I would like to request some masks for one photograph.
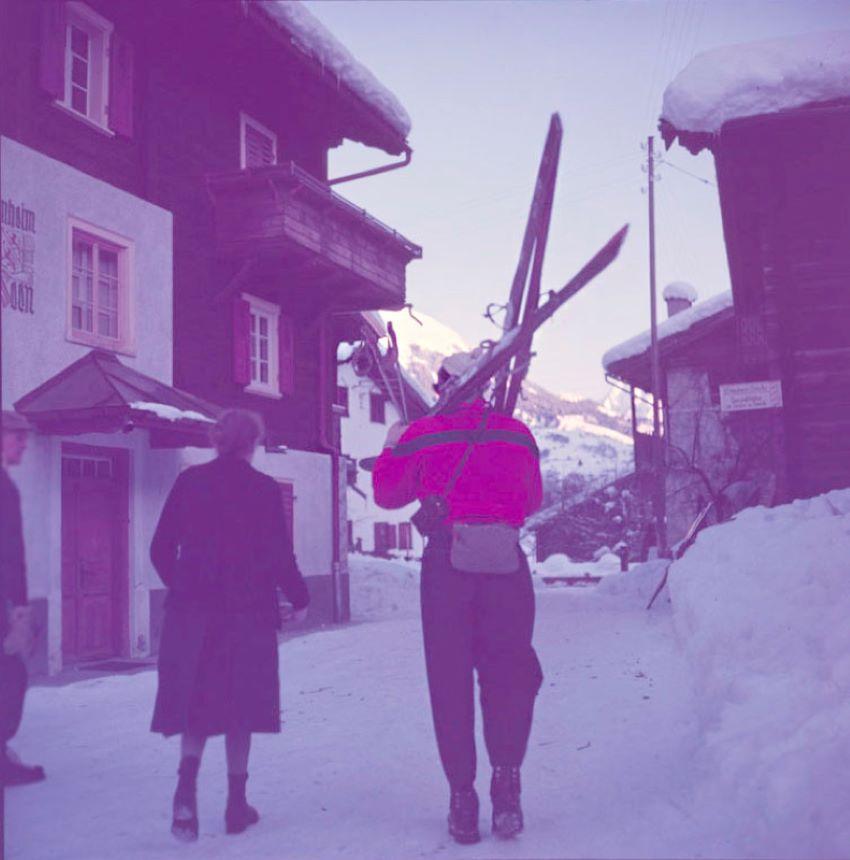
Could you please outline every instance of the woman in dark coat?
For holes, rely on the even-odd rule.
[[[277,628],[279,624],[277,589],[281,589],[296,611],[295,620],[303,620],[310,599],[287,535],[282,495],[275,481],[249,464],[263,429],[259,417],[245,410],[228,410],[211,433],[218,455],[212,462],[188,468],[178,478],[166,502],[151,545],[151,561],[168,589],[159,658],[159,684],[151,730],[167,736],[182,734],[179,780],[174,798],[173,834],[187,841],[198,838],[196,779],[207,736],[225,735],[229,790],[225,816],[227,833],[240,833],[260,818],[246,800],[245,789],[252,732],[280,732]]]

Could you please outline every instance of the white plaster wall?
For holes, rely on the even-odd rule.
[[[343,453],[358,460],[365,457],[375,456],[381,452],[388,429],[401,418],[392,403],[387,402],[385,409],[386,424],[373,423],[370,419],[370,393],[380,393],[376,385],[367,377],[359,377],[354,371],[350,363],[338,365],[337,384],[349,389],[349,415],[341,418],[341,446]],[[365,552],[374,552],[374,524],[378,522],[399,523],[408,522],[419,506],[417,502],[395,510],[382,509],[375,503],[372,488],[371,473],[358,468],[356,486],[365,495],[366,499],[349,487],[347,494],[348,517],[351,521],[354,541],[360,539]],[[414,527],[412,531],[413,543],[412,556],[421,556],[424,542]],[[393,555],[407,555],[407,552],[393,551]]]
[[[3,136],[0,140],[0,189],[4,198],[35,212],[34,314],[24,313],[5,308],[2,314],[3,375],[2,380],[3,408],[9,408],[16,400],[89,351],[90,347],[66,340],[69,266],[68,253],[68,218],[75,217],[134,241],[135,247],[134,298],[135,356],[119,355],[121,361],[170,385],[172,378],[172,213],[87,175]]]
[[[293,484],[294,502],[293,515],[294,547],[301,572],[306,576],[329,576],[332,571],[332,527],[331,456],[289,449],[286,453],[274,453],[259,449],[255,453],[252,465],[259,470],[279,480],[286,481]],[[183,450],[183,467],[209,461],[215,455],[212,450],[189,448]]]
[[[181,451],[150,448],[147,431],[137,430],[128,434],[88,434],[70,437],[51,437],[34,434],[22,463],[9,471],[21,494],[27,562],[29,597],[46,598],[48,607],[48,666],[51,673],[60,671],[63,663],[61,647],[62,637],[61,531],[62,517],[61,490],[61,455],[63,442],[126,450],[130,453],[128,560],[129,564],[128,602],[129,616],[129,642],[123,646],[132,657],[143,657],[150,653],[149,591],[159,583],[149,559],[149,545],[165,498],[180,471]]]

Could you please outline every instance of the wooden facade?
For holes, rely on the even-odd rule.
[[[334,193],[326,186],[328,150],[347,137],[399,154],[407,148],[404,139],[333,75],[297,48],[251,4],[189,0],[148,4],[125,0],[91,0],[85,4],[111,22],[114,35],[131,48],[132,131],[114,135],[59,108],[40,80],[45,19],[58,4],[42,0],[5,0],[1,42],[5,69],[0,89],[0,133],[168,210],[174,215],[174,381],[177,386],[219,404],[249,406],[264,415],[271,444],[321,452],[335,431],[330,408],[335,387],[332,312],[403,305],[405,264],[420,255],[420,249]],[[227,296],[244,291],[277,301],[294,323],[294,391],[276,400],[246,393],[233,376],[233,317]],[[246,112],[277,136],[279,166],[257,173],[240,170],[240,115]]]
[[[726,244],[738,316],[738,355],[745,378],[781,378],[784,398],[783,423],[787,488],[789,497],[805,497],[850,484],[850,103],[816,105],[782,113],[748,118],[727,122],[714,146]]]

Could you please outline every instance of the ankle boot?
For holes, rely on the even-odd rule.
[[[197,793],[197,776],[201,759],[194,756],[186,756],[181,760],[178,771],[178,781],[173,800],[173,818],[171,830],[174,836],[184,841],[193,841],[198,838]]]
[[[259,814],[256,809],[249,805],[246,798],[246,790],[247,774],[228,774],[228,799],[225,813],[226,833],[231,834],[243,833],[249,825],[256,824],[259,820]]]
[[[448,819],[449,833],[458,844],[473,844],[480,841],[479,822],[479,803],[477,794],[473,788],[451,791],[450,808]]]
[[[493,811],[492,824],[492,833],[499,838],[506,839],[514,837],[522,831],[524,826],[523,815],[520,803],[520,768],[516,766],[494,766],[493,771],[490,791]]]

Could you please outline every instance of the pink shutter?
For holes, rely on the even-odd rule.
[[[65,87],[65,67],[66,33],[65,2],[42,2],[40,70],[40,85],[52,98],[60,99],[64,97]]]
[[[110,67],[108,125],[115,133],[128,137],[133,136],[133,93],[134,61],[132,45],[118,34],[113,33],[110,48]]]
[[[278,329],[279,363],[279,391],[284,394],[294,394],[295,388],[294,334],[292,318],[282,313],[279,318]]]
[[[251,382],[250,355],[250,329],[251,319],[249,302],[240,298],[235,298],[233,304],[233,370],[234,380],[237,384],[246,385]]]

